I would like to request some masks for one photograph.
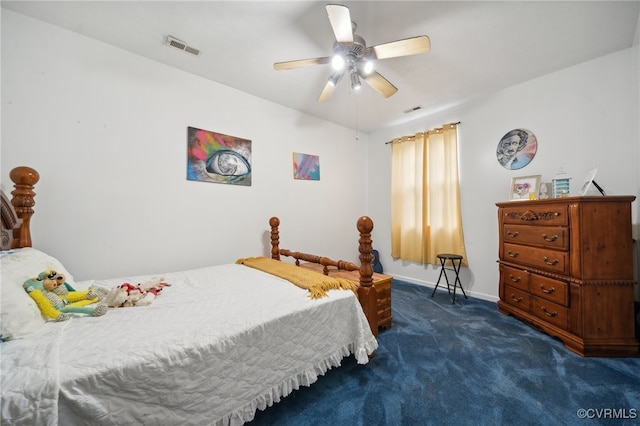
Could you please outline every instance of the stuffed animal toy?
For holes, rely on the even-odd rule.
[[[127,300],[128,294],[127,288],[123,285],[119,285],[112,288],[107,295],[104,300],[107,306],[115,308],[122,307],[126,300]]]
[[[164,277],[155,277],[147,281],[134,285],[130,283],[124,283],[118,286],[114,287],[104,299],[107,305],[115,308],[120,307],[143,306],[150,305],[163,288],[169,285],[163,281]]]
[[[150,289],[147,291],[143,290],[140,284],[134,286],[129,283],[124,283],[121,287],[127,290],[127,297],[124,302],[122,306],[124,307],[139,306],[146,306],[151,304],[157,294],[154,289]]]
[[[79,294],[84,294],[84,292],[77,292],[71,285],[67,283],[64,275],[52,270],[45,270],[39,274],[38,279],[42,280],[44,286],[48,291],[52,291],[62,298],[68,299],[69,295],[69,292],[75,292]],[[91,300],[98,298],[99,301],[105,298],[109,291],[104,288],[96,286],[90,286],[86,293],[86,299]],[[72,296],[72,298],[77,298],[80,296]],[[95,303],[95,301],[90,302],[85,304]]]
[[[66,281],[64,275],[52,270],[45,270],[39,274],[37,278],[27,280],[23,285],[24,289],[36,303],[43,315],[48,318],[57,321],[61,321],[69,319],[71,313],[80,313],[95,316],[100,316],[105,314],[108,308],[104,303],[100,303],[96,304],[104,293],[103,289],[90,288],[89,290],[79,291],[75,291]],[[95,304],[95,306],[88,306]]]

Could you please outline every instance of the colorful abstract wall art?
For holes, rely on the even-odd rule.
[[[192,127],[188,127],[188,147],[187,170],[187,179],[191,180],[247,186],[251,186],[251,140],[244,139],[219,133],[213,132]]]
[[[320,180],[320,175],[319,156],[293,152],[293,167],[294,179],[305,180]]]

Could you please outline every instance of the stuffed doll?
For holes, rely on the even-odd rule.
[[[108,293],[107,289],[96,286],[90,286],[87,291],[77,292],[70,284],[66,282],[66,278],[64,275],[52,270],[45,270],[39,274],[38,279],[42,280],[45,290],[52,291],[62,298],[68,300],[70,292],[76,293],[70,297],[81,301],[80,295],[84,295],[86,300],[90,300],[92,301],[84,304],[96,303],[93,299],[98,298],[99,301],[105,298]]]
[[[104,303],[100,303],[96,304],[100,300],[103,290],[90,288],[89,290],[81,291],[75,291],[66,281],[65,276],[52,270],[45,270],[39,274],[37,278],[27,280],[23,285],[24,289],[36,303],[43,315],[48,318],[57,321],[62,321],[70,318],[70,313],[80,313],[95,316],[99,316],[105,314],[108,308]],[[94,306],[89,305],[97,304]]]
[[[163,281],[163,277],[155,277],[147,281],[134,285],[130,283],[124,283],[118,286],[114,287],[104,299],[107,305],[115,308],[120,307],[143,306],[150,305],[163,288],[169,285]]]

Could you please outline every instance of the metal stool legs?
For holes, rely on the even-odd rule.
[[[431,297],[433,297],[439,285],[441,279],[444,274],[448,292],[451,295],[450,284],[445,270],[449,270],[454,271],[455,275],[452,304],[455,304],[456,294],[456,287],[460,288],[466,300],[467,296],[461,284],[459,277],[459,273],[463,257],[459,255],[453,254],[439,254],[437,256],[441,264],[441,270],[435,287],[432,293]],[[451,261],[452,268],[446,267],[446,262]]]

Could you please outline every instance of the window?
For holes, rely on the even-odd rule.
[[[457,149],[457,124],[446,124],[444,128],[397,139],[392,142],[392,186],[391,203],[392,257],[421,263],[439,264],[435,255],[441,253],[455,253],[463,256],[466,261],[461,215]]]

